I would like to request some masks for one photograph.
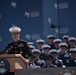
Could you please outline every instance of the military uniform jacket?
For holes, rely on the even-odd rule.
[[[28,69],[32,69],[41,68],[41,67],[34,64],[30,64],[28,68]]]
[[[45,58],[48,54],[47,55],[43,53],[41,54],[40,55],[40,59],[45,60]]]
[[[58,67],[63,67],[63,63],[62,60],[58,59],[54,59],[52,63],[53,64],[57,66]]]
[[[58,66],[51,64],[50,67],[47,66],[47,63],[45,67],[42,68],[55,68]]]
[[[76,58],[74,59],[69,59],[67,62],[67,66],[70,67],[75,67],[76,65]]]
[[[45,67],[46,65],[45,61],[40,59],[38,59],[34,61],[35,65],[42,67]]]
[[[7,54],[20,54],[25,58],[30,57],[28,56],[33,56],[31,50],[30,52],[29,47],[26,41],[18,40],[19,41],[15,42],[14,41],[8,44],[9,45],[5,48],[4,52]]]
[[[50,47],[50,49],[54,49],[55,47],[54,43],[52,44],[48,44]]]
[[[40,55],[40,59],[45,61],[47,56],[51,54],[47,53],[49,54],[43,54],[45,53],[41,54]]]
[[[63,61],[63,65],[67,66],[65,65],[67,65],[67,60],[70,59],[70,55],[68,53],[64,53],[59,55],[58,59],[61,59]]]

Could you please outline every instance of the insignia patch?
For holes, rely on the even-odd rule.
[[[65,61],[68,63],[69,63],[69,60]]]
[[[13,48],[13,46],[10,47]]]
[[[8,72],[10,68],[10,64],[9,63],[6,59],[2,58],[0,58],[0,75],[4,75]]]
[[[55,63],[58,64],[59,62],[60,61],[56,60]]]
[[[21,54],[24,52],[20,51],[20,55]]]
[[[63,74],[61,70],[60,73],[59,75],[73,75],[67,71],[69,70],[66,70],[65,74],[64,72]]]
[[[72,75],[70,73],[66,73],[63,75]]]
[[[16,49],[15,52],[17,52]]]
[[[69,57],[69,55],[67,54],[65,54],[64,57]]]
[[[7,50],[11,50],[11,48],[10,48]]]
[[[17,47],[14,48],[17,49]]]
[[[14,44],[17,45],[17,43]]]
[[[8,50],[6,50],[6,53],[8,53]]]
[[[20,43],[19,45],[18,43],[18,47],[24,47],[24,44]]]
[[[76,63],[76,60],[73,61]]]

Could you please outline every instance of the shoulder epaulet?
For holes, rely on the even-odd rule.
[[[18,41],[25,42],[27,43],[27,41],[25,40],[20,40]]]

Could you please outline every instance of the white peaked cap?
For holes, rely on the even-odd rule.
[[[51,53],[57,53],[59,52],[55,49],[51,49],[50,52]]]
[[[50,46],[46,44],[42,46],[42,49],[46,48],[50,48]]]
[[[69,52],[72,53],[76,53],[76,48],[70,48]]]
[[[29,49],[30,48],[36,49],[35,48],[33,45],[29,45]]]
[[[22,29],[16,26],[11,26],[13,27],[9,28],[9,31],[12,33],[20,32],[21,30]]]
[[[40,43],[41,42],[45,43],[46,42],[42,39],[38,39],[36,42],[36,43]]]
[[[69,38],[69,36],[68,35],[65,35],[61,38],[65,39],[63,38]]]
[[[69,41],[73,40],[76,41],[76,38],[75,37],[71,37],[67,40]]]
[[[61,43],[60,42],[59,47],[63,46],[67,47],[69,46],[65,43]]]
[[[48,40],[50,38],[55,38],[55,36],[53,35],[49,35],[47,36]]]
[[[35,52],[40,53],[40,50],[38,49],[33,49],[32,52],[33,54]]]
[[[52,42],[56,43],[54,42],[62,42],[62,40],[60,39],[56,39]]]

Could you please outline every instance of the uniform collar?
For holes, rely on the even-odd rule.
[[[16,40],[18,41],[14,41],[12,42],[17,43],[21,40]]]

